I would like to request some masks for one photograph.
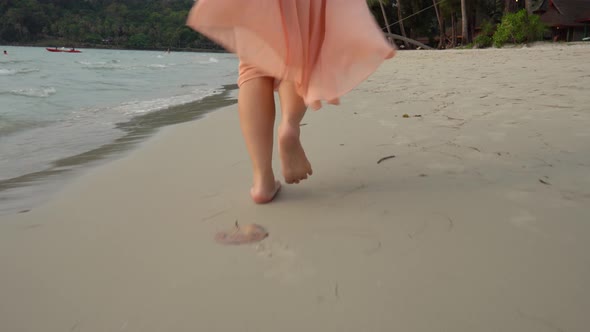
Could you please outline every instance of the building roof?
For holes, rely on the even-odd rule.
[[[533,0],[532,6],[533,12],[541,16],[541,20],[546,24],[552,27],[566,27],[581,26],[585,23],[590,23],[590,0]]]
[[[532,0],[532,2],[531,7],[533,12],[537,12],[541,10],[545,10],[547,5],[548,1],[542,0]]]

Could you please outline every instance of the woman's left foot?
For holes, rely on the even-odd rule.
[[[279,128],[279,153],[281,161],[282,172],[287,184],[298,183],[314,173],[312,171],[311,165],[300,142],[300,127],[282,123]]]

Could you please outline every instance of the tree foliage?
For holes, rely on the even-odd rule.
[[[118,47],[147,48],[189,48],[214,49],[219,47],[201,35],[186,27],[185,23],[188,12],[194,3],[194,0],[0,0],[0,42],[9,43],[43,43],[43,41],[62,41],[69,44],[80,45],[95,45],[100,44]]]
[[[486,48],[492,46],[493,42],[493,36],[495,27],[494,26],[491,22],[487,21],[481,24],[481,31],[479,35],[475,38],[474,39],[474,44],[476,48]]]
[[[515,44],[535,41],[541,39],[546,29],[545,25],[541,21],[539,15],[531,15],[527,13],[526,8],[515,13],[509,13],[505,14],[493,37],[494,45],[500,47],[507,43],[515,43]]]
[[[195,0],[0,0],[0,43],[41,44],[56,46],[93,46],[126,47],[146,49],[165,48],[178,48],[221,49],[216,44],[185,26],[186,17]],[[401,22],[405,27],[404,31],[409,38],[416,39],[427,38],[430,45],[436,47],[435,39],[439,39],[439,47],[454,47],[457,43],[457,32],[461,34],[461,0],[366,0],[381,27],[390,26],[391,32],[403,35]],[[506,0],[465,0],[469,30],[463,41],[468,42],[475,35],[476,29],[484,19],[495,24],[499,23],[505,8]],[[502,30],[507,43],[522,39],[514,31],[509,33]],[[485,36],[478,39],[477,44],[488,44],[489,40]],[[531,37],[531,31],[525,31],[528,41]]]

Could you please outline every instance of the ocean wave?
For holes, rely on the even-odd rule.
[[[26,74],[40,71],[40,70],[36,68],[32,68],[12,69],[6,69],[0,68],[0,76],[11,76],[21,74]]]
[[[123,66],[119,65],[120,61],[116,60],[112,60],[108,62],[96,62],[80,61],[76,61],[77,63],[82,65],[82,68],[88,69],[99,70],[110,70],[127,69]]]
[[[43,123],[30,121],[13,119],[9,119],[5,117],[0,116],[0,136],[7,135],[18,132],[24,130],[36,127],[41,125]]]
[[[38,72],[41,70],[37,68],[24,68],[17,71],[18,74],[26,74],[34,72]]]
[[[104,82],[98,81],[93,85],[92,89],[99,91],[128,91],[132,90],[132,88],[122,83],[110,82]]]
[[[159,64],[151,64],[146,66],[149,68],[158,69],[160,69],[167,68],[168,66],[167,65]]]
[[[27,60],[13,59],[0,59],[0,63],[22,63],[31,62],[31,60]]]
[[[114,110],[129,115],[136,115],[166,109],[172,107],[186,104],[200,100],[206,97],[221,93],[221,89],[198,89],[189,94],[188,94],[156,99],[145,101],[135,101],[127,102],[115,107]]]
[[[210,57],[207,61],[199,61],[199,64],[205,64],[218,63],[219,61],[218,59],[214,57]]]
[[[204,83],[198,83],[194,84],[181,84],[180,88],[190,87],[194,87],[205,86],[208,84]]]
[[[16,70],[10,69],[4,69],[0,68],[0,75],[3,76],[15,75],[16,74]]]
[[[43,88],[35,88],[21,89],[6,91],[0,91],[0,94],[8,94],[12,95],[30,97],[41,98],[45,98],[56,93],[57,92],[55,88],[51,87],[45,87]]]

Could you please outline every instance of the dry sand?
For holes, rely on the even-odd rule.
[[[165,129],[127,157],[88,172],[42,207],[0,219],[0,332],[155,331],[451,331],[586,332],[590,324],[590,45],[561,45],[519,49],[402,52],[343,100],[343,105],[308,114],[302,132],[315,175],[303,184],[285,187],[275,203],[257,207],[249,200],[250,168],[240,134],[235,105],[211,114],[207,118]],[[255,246],[222,246],[213,242],[215,232],[232,226],[235,221],[265,225],[271,236]],[[392,155],[396,157],[377,163],[380,158]]]

